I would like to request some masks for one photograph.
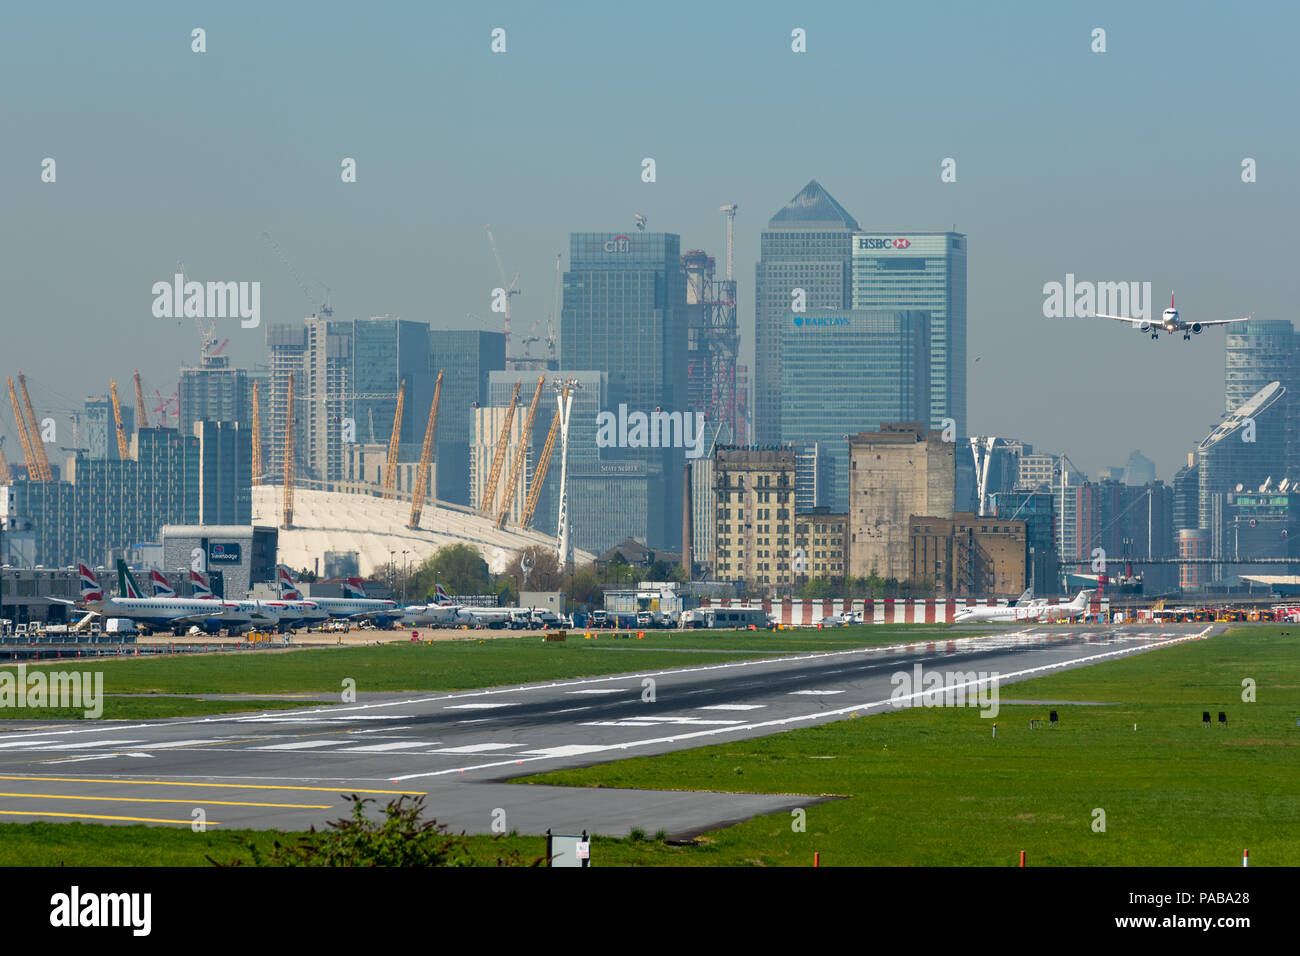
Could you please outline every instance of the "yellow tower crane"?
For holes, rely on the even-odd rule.
[[[558,408],[551,425],[530,486],[524,510],[520,520],[520,528],[529,528],[533,519],[553,451],[561,420],[560,412]]]
[[[396,486],[396,468],[399,452],[401,423],[404,405],[405,379],[402,379],[399,389],[392,432],[389,445],[383,484],[383,499],[394,498]]]
[[[24,375],[19,369],[18,378],[19,387],[23,399],[29,435],[38,470],[37,480],[46,482],[54,480],[37,423]]]
[[[39,467],[27,428],[25,417],[16,392],[13,379],[7,378],[8,387],[18,432],[23,449],[29,480],[41,481]]]
[[[129,445],[123,425],[117,387],[114,380],[110,380],[110,387],[111,401],[115,424],[116,436],[120,459],[124,461],[129,459]]]
[[[425,434],[412,501],[412,506],[408,528],[418,529],[428,485],[428,475],[433,453],[443,373],[440,369],[436,381],[435,390]]]
[[[531,436],[544,383],[544,376],[539,376],[536,390],[526,417],[516,449],[510,474],[507,481],[501,506],[496,516],[495,525],[498,529],[503,528],[523,469],[530,435]]]
[[[284,447],[283,480],[284,484],[283,501],[283,527],[287,529],[292,527],[293,513],[295,448],[294,443],[294,373],[290,372],[287,391],[286,408],[286,420],[284,438]]]
[[[133,370],[133,376],[136,402],[137,424],[137,428],[145,428],[149,427],[146,411],[146,407],[143,394],[140,374],[138,370]]]
[[[262,458],[261,429],[260,400],[260,383],[254,382],[253,386],[252,401],[251,439],[252,445],[252,484],[259,484],[263,473]]]
[[[508,442],[510,429],[517,406],[521,383],[517,380],[494,453],[493,461],[481,500],[480,511],[484,516],[491,517],[495,506],[496,494]]]

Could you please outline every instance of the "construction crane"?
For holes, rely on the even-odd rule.
[[[252,463],[252,484],[259,484],[263,473],[262,456],[260,401],[260,382],[253,382],[251,423]]]
[[[27,428],[25,417],[17,395],[12,377],[7,379],[9,392],[20,441],[22,445],[29,478],[34,481],[41,481],[39,467]]]
[[[543,449],[536,466],[523,512],[520,521],[520,527],[526,529],[531,525],[534,516],[559,430],[561,421],[561,415],[559,409],[557,409],[548,433]]]
[[[505,271],[498,253],[491,230],[491,224],[486,227],[488,236],[505,294],[504,323],[504,348],[506,359],[510,359],[511,311],[510,299],[514,296],[520,294],[518,287],[518,275],[517,271],[508,287],[506,283]]]
[[[404,405],[405,379],[402,379],[399,389],[392,431],[389,446],[383,484],[383,499],[394,498],[396,485],[396,468],[399,450],[401,423]]]
[[[129,459],[129,445],[123,424],[117,387],[114,380],[110,380],[111,403],[114,417],[116,436],[120,459],[124,461]]]
[[[294,373],[290,371],[287,390],[283,474],[284,487],[283,494],[283,527],[287,529],[292,527],[293,513],[295,446],[294,445],[295,425],[294,406]]]
[[[13,480],[11,470],[3,451],[3,442],[0,438],[0,485],[12,485]]]
[[[262,235],[274,249],[309,301],[315,306],[316,298],[301,277],[283,250],[270,234],[264,231]],[[329,287],[319,280],[314,280],[326,291],[326,301],[316,310],[319,315],[329,317],[333,315],[333,310],[331,304],[332,293]]]
[[[196,314],[195,319],[196,328],[201,340],[201,361],[209,356],[209,350],[216,341],[216,323],[211,317],[205,320]],[[184,261],[177,259],[177,272],[181,274],[183,284],[182,289],[189,284],[187,272]],[[183,311],[179,303],[174,310],[178,315]]]
[[[509,437],[510,428],[517,407],[521,381],[517,380],[495,451],[493,461],[480,503],[480,511],[484,516],[491,517],[495,505],[497,485],[499,481]]]
[[[408,527],[413,530],[419,528],[423,505],[428,485],[428,475],[432,460],[443,373],[440,369],[436,380],[435,389],[425,434],[412,501],[412,507]]]
[[[19,369],[18,382],[24,405],[28,432],[38,474],[37,480],[46,482],[54,480],[33,409],[24,374]]]
[[[137,418],[137,428],[145,428],[149,427],[147,418],[145,400],[144,400],[140,374],[138,369],[133,371]]]
[[[174,392],[172,396],[164,400],[159,390],[155,389],[155,393],[158,403],[153,411],[160,416],[160,427],[167,427],[167,417],[168,409],[172,403],[176,403],[177,407],[176,414],[179,419],[179,409],[178,392]]]
[[[495,526],[499,529],[504,527],[524,465],[529,438],[532,433],[537,411],[545,380],[545,376],[539,376],[536,390],[526,417],[516,449],[510,474],[507,481],[500,509],[496,515]]]

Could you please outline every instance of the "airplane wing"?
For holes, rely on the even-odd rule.
[[[1202,321],[1198,323],[1203,327],[1222,325],[1248,321],[1253,319],[1253,313],[1245,317],[1229,319]]]
[[[402,615],[402,609],[398,608],[387,608],[385,609],[376,609],[358,612],[345,618],[345,620],[366,620],[381,617],[396,617]]]
[[[1094,313],[1093,317],[1111,319],[1128,323],[1132,327],[1139,327],[1144,323],[1151,324],[1151,320],[1102,314],[1098,313]]]

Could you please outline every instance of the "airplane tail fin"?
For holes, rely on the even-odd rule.
[[[117,567],[119,582],[119,589],[122,597],[138,599],[142,596],[124,560],[120,559],[117,562]]]
[[[1173,291],[1171,291],[1170,308],[1174,308],[1174,302],[1175,296]]]
[[[1016,606],[1021,606],[1030,602],[1033,597],[1033,587],[1028,587],[1019,597],[1015,602]]]
[[[83,563],[79,563],[78,567],[80,582],[80,598],[83,603],[99,602],[105,600],[104,590],[89,568]]]
[[[298,589],[291,570],[285,565],[277,565],[277,571],[280,595],[284,600],[302,600],[302,594]]]
[[[345,597],[353,599],[366,599],[366,594],[362,580],[358,577],[350,577],[346,579],[343,588]]]
[[[155,568],[150,570],[150,578],[153,588],[153,593],[155,597],[160,597],[173,598],[177,596],[175,590],[171,587],[166,578],[161,571]]]
[[[192,588],[194,598],[204,600],[217,598],[211,588],[208,579],[200,572],[192,569],[189,573],[189,578]]]
[[[439,582],[436,587],[437,604],[446,606],[452,604],[453,602],[451,598],[443,587]]]
[[[1091,589],[1081,590],[1072,603],[1078,607],[1084,607],[1086,608],[1092,597],[1097,592]]]

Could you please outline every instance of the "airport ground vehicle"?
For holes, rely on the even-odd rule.
[[[761,608],[715,607],[701,608],[703,621],[699,626],[709,629],[728,629],[753,627],[767,629],[772,626],[770,615]]]

